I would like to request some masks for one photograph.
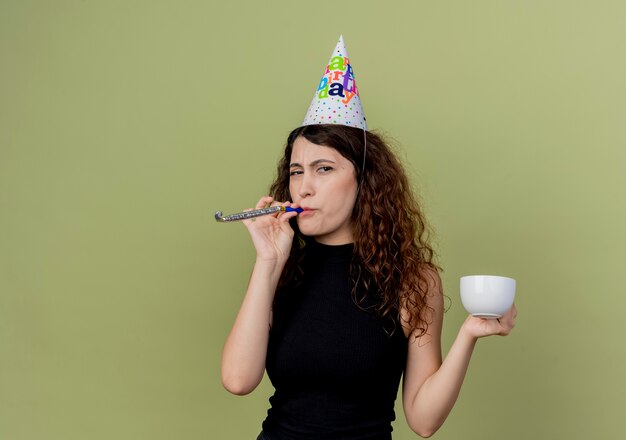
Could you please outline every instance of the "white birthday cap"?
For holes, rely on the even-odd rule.
[[[340,38],[331,56],[323,76],[320,81],[302,125],[327,124],[337,124],[367,129],[366,120],[361,103],[353,69],[342,36]]]

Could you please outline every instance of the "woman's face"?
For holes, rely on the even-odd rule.
[[[303,137],[299,137],[294,141],[290,162],[290,179],[289,188],[292,201],[298,204],[305,210],[297,216],[298,227],[304,235],[315,237],[317,241],[324,244],[335,245],[350,243],[354,241],[351,221],[351,217],[357,194],[357,184],[354,166],[334,148],[313,144]]]

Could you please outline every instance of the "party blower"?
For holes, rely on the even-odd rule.
[[[281,212],[295,212],[299,213],[303,212],[303,208],[294,208],[287,206],[274,206],[272,207],[264,208],[246,211],[225,216],[224,217],[222,211],[217,211],[215,214],[216,221],[221,222],[230,222],[244,220],[257,217],[276,213]]]

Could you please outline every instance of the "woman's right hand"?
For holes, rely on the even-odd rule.
[[[278,214],[262,216],[242,221],[250,234],[257,253],[257,260],[274,261],[284,263],[287,259],[290,253],[294,232],[289,223],[289,219],[296,216],[297,212],[279,212]],[[255,209],[260,209],[269,206],[292,206],[297,207],[297,205],[286,202],[282,203],[274,201],[273,197],[269,196],[264,196],[257,203]]]

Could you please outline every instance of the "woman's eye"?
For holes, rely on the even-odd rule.
[[[302,171],[300,170],[293,170],[290,172],[290,176],[294,176],[297,175],[302,174]]]
[[[331,171],[333,168],[329,166],[323,166],[319,168],[318,167],[318,172],[325,173]]]

